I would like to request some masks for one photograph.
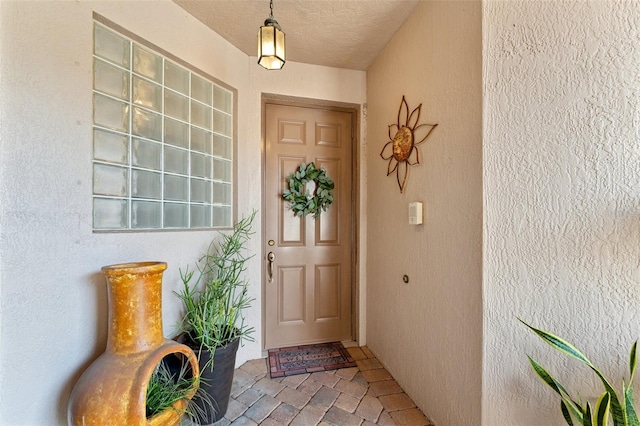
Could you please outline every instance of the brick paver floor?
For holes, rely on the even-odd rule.
[[[288,425],[297,426],[349,426],[392,425],[431,426],[429,421],[370,351],[367,347],[347,346],[358,367],[271,379],[267,373],[267,361],[263,359],[249,361],[235,371],[231,397],[226,415],[215,426],[261,425],[266,426]]]

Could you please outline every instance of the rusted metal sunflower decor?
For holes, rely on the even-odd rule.
[[[388,126],[389,142],[387,142],[380,153],[381,158],[388,161],[387,177],[395,171],[401,194],[403,192],[406,184],[408,170],[408,166],[420,164],[417,146],[425,141],[438,124],[418,124],[420,117],[422,104],[419,104],[409,115],[409,107],[403,95],[398,113],[397,122]]]

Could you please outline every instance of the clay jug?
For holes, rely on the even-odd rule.
[[[108,333],[106,350],[89,367],[81,376],[71,394],[68,407],[68,424],[81,426],[98,425],[124,425],[131,426],[154,425],[178,425],[187,401],[179,401],[175,410],[171,409],[146,419],[146,393],[149,381],[156,367],[166,355],[181,354],[189,361],[194,377],[199,375],[198,361],[193,351],[187,346],[164,338],[162,323],[162,275],[167,266],[166,262],[140,262],[107,266],[102,268],[108,287]]]

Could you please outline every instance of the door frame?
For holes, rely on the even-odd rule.
[[[271,104],[318,109],[324,108],[337,111],[350,113],[352,122],[351,149],[352,158],[351,165],[352,174],[351,215],[352,230],[351,234],[351,260],[352,264],[351,279],[351,327],[353,340],[359,342],[360,306],[359,284],[360,250],[359,244],[360,226],[360,152],[361,106],[357,104],[317,99],[297,97],[267,93],[262,93],[261,100],[261,164],[262,168],[261,181],[261,247],[260,251],[261,265],[260,269],[261,279],[261,349],[265,354],[266,330],[266,289],[267,281],[265,272],[267,247],[266,224],[265,212],[266,211],[266,105]]]

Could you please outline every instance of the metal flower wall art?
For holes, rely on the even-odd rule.
[[[389,142],[387,142],[380,153],[381,159],[388,160],[387,177],[395,172],[401,193],[403,192],[407,181],[408,167],[415,165],[420,164],[419,154],[417,146],[425,141],[433,131],[437,124],[418,124],[421,112],[422,104],[420,104],[409,114],[409,107],[403,95],[398,113],[397,122],[388,126]]]

